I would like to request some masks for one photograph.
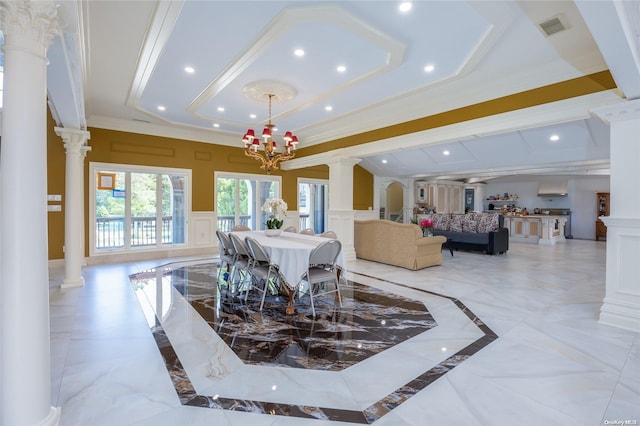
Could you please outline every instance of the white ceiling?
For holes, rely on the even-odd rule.
[[[299,136],[301,148],[610,69],[620,90],[569,100],[550,108],[541,107],[463,125],[412,134],[347,149],[339,154],[362,159],[360,164],[376,175],[486,179],[507,174],[542,173],[582,173],[608,169],[609,148],[608,127],[589,114],[590,108],[640,95],[640,73],[637,68],[637,45],[619,43],[633,39],[618,20],[635,10],[617,10],[611,2],[517,1],[417,1],[407,14],[399,13],[397,1],[350,1],[328,2],[304,1],[62,1],[58,11],[67,28],[49,49],[49,99],[59,125],[76,128],[99,127],[238,146],[246,128],[260,129],[267,119],[268,106],[245,95],[247,85],[260,81],[259,91],[284,85],[290,89],[291,100],[273,104],[273,121],[282,131],[291,130]],[[539,22],[559,16],[568,29],[546,38],[538,26]],[[303,58],[292,55],[295,48],[305,49]],[[548,141],[551,133],[561,136],[557,142]],[[429,63],[436,68],[430,74],[423,71]],[[345,65],[346,73],[336,72],[337,65]],[[184,72],[189,65],[195,73]]]

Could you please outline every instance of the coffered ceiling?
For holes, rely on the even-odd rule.
[[[161,1],[94,1],[60,1],[59,13],[66,26],[49,50],[49,98],[59,125],[76,128],[97,127],[239,146],[246,128],[260,129],[269,117],[265,93],[276,93],[271,115],[280,132],[290,130],[298,135],[301,157],[305,148],[469,106],[604,71],[611,73],[618,88],[598,92],[439,128],[417,129],[388,138],[289,161],[287,167],[299,167],[334,156],[361,158],[361,165],[376,175],[484,179],[514,173],[584,173],[608,169],[609,147],[608,128],[590,113],[591,108],[638,96],[639,69],[628,66],[638,50],[621,23],[635,8],[615,8],[611,2],[417,1],[404,13],[397,1]],[[559,32],[548,36],[540,25],[545,22]],[[553,133],[560,139],[548,140]]]

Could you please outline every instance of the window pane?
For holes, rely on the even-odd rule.
[[[186,242],[185,237],[185,223],[186,211],[184,186],[185,188],[185,176],[181,175],[162,175],[162,215],[163,219],[162,230],[162,244],[181,244]]]
[[[216,184],[216,207],[218,222],[218,229],[225,232],[230,231],[235,224],[235,185],[236,179],[228,178],[218,178]]]
[[[115,174],[115,190],[96,190],[95,214],[96,220],[96,238],[95,245],[96,249],[124,247],[125,235],[125,173],[102,170],[98,173],[110,173]],[[96,181],[99,180],[96,172]]]
[[[236,222],[244,226],[248,226],[252,229],[256,229],[254,222],[250,213],[250,200],[253,198],[252,195],[254,191],[252,189],[255,183],[251,181],[245,180],[239,180],[239,191],[238,195],[239,201],[239,208],[238,215],[236,218]]]
[[[267,213],[263,212],[261,208],[265,201],[270,198],[275,198],[279,197],[279,190],[278,182],[274,181],[260,181],[260,188],[259,201],[256,206],[256,217],[259,217],[259,227],[254,229],[266,229],[266,222],[268,219]]]
[[[136,247],[141,246],[156,245],[156,192],[156,183],[158,175],[145,173],[131,173],[131,246]]]

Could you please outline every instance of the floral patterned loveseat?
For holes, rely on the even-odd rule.
[[[441,235],[449,239],[448,248],[459,250],[482,251],[492,255],[506,253],[509,247],[509,234],[508,229],[504,227],[504,217],[496,213],[482,213],[472,212],[464,214],[437,213],[429,215],[420,215],[430,219],[434,224],[433,235]]]

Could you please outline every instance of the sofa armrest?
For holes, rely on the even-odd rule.
[[[447,238],[443,236],[431,236],[433,237],[428,237],[418,238],[415,243],[419,246],[426,246],[430,245],[439,244],[439,245],[444,244],[447,240]]]
[[[487,253],[492,255],[495,254],[504,253],[508,251],[509,245],[509,232],[508,228],[501,228],[496,231],[489,232],[488,250]]]

